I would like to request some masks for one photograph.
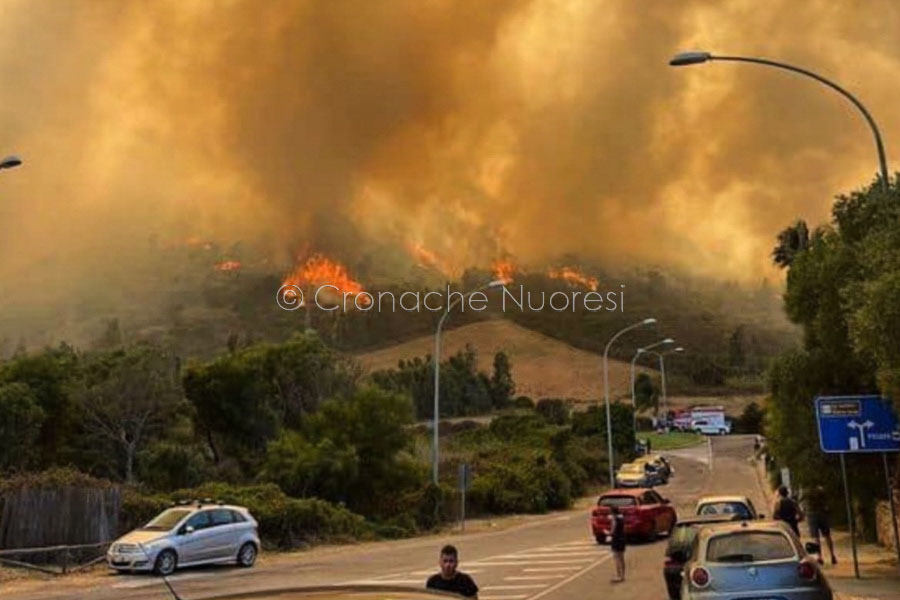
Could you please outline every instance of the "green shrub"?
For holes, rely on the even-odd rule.
[[[535,405],[534,401],[528,396],[521,395],[516,397],[513,404],[515,408],[530,409],[534,409]]]
[[[203,449],[197,446],[188,446],[167,441],[160,441],[141,453],[139,460],[139,467],[140,479],[153,489],[167,491],[199,485],[203,481],[209,476],[210,462],[206,456]]]
[[[569,410],[564,400],[557,398],[545,398],[538,401],[535,410],[548,424],[559,425],[565,425],[569,420]]]

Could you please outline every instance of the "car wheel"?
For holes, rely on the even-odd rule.
[[[238,553],[237,560],[238,564],[242,567],[252,567],[257,557],[258,553],[255,544],[248,542],[242,545]]]
[[[161,576],[166,576],[170,575],[175,571],[177,564],[177,554],[172,550],[164,550],[158,555],[154,564],[154,573]]]

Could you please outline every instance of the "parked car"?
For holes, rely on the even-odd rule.
[[[699,420],[694,420],[691,425],[691,429],[696,433],[706,435],[724,435],[731,432],[731,422],[727,420],[715,421],[701,419]]]
[[[198,502],[176,506],[165,510],[144,526],[123,536],[110,545],[107,555],[108,567],[118,570],[152,571],[160,575],[170,575],[176,568],[202,564],[235,562],[242,567],[250,567],[255,563],[260,547],[257,522],[246,508],[209,502]]]
[[[645,488],[664,483],[664,479],[654,466],[639,460],[631,463],[623,464],[618,470],[615,477],[617,486],[622,488],[633,487]]]
[[[617,489],[609,491],[599,497],[597,505],[591,512],[591,522],[592,532],[598,544],[604,544],[611,532],[611,506],[617,506],[624,518],[626,536],[632,538],[639,537],[646,540],[655,540],[660,533],[670,534],[677,520],[677,515],[669,500],[661,496],[653,489],[631,489]]]
[[[695,514],[699,515],[736,513],[743,519],[751,520],[762,519],[766,516],[757,512],[752,502],[747,496],[733,495],[724,495],[722,496],[708,496],[700,498],[696,506]]]
[[[685,565],[681,593],[682,600],[731,600],[737,596],[744,598],[777,598],[781,600],[833,600],[833,593],[817,562],[806,553],[819,550],[816,544],[809,543],[805,551],[798,538],[786,523],[779,521],[743,521],[702,527],[693,542],[690,560]]]
[[[667,483],[674,471],[669,463],[662,455],[656,454],[648,454],[637,459],[633,462],[643,462],[647,464],[657,471],[662,480],[662,483]]]
[[[731,521],[740,519],[738,514],[730,513],[728,514],[713,514],[694,516],[678,521],[668,541],[663,570],[663,574],[670,600],[679,600],[681,591],[683,565],[690,559],[693,542],[702,526]]]

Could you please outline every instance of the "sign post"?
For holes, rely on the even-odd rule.
[[[467,489],[471,486],[471,466],[467,463],[461,463],[459,466],[459,488],[461,492],[461,504],[460,508],[461,530],[465,531],[465,511],[466,505],[465,498]]]
[[[888,496],[893,521],[895,542],[900,557],[900,551],[895,512],[887,462],[886,452],[900,452],[900,424],[889,399],[873,395],[867,396],[823,396],[815,398],[815,404],[821,450],[826,453],[836,453],[840,455],[843,484],[853,552],[855,577],[859,578],[856,544],[850,499],[850,493],[846,473],[845,454],[882,453],[885,470]]]

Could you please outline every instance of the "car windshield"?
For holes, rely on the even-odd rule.
[[[141,529],[162,531],[172,529],[178,522],[191,513],[190,509],[168,509],[156,517]]]
[[[609,507],[613,506],[620,507],[636,506],[636,501],[634,497],[630,496],[607,496],[600,499],[599,505]]]
[[[753,562],[784,559],[796,557],[793,546],[786,536],[778,532],[744,531],[713,537],[708,543],[706,556],[708,561],[715,562]]]
[[[736,514],[745,519],[751,519],[752,515],[748,507],[740,502],[715,502],[701,505],[698,514],[705,515],[728,514]]]

